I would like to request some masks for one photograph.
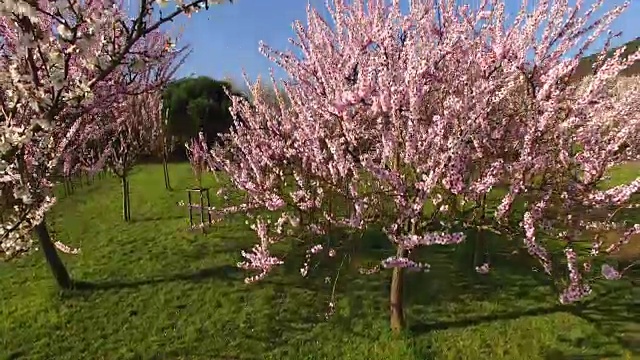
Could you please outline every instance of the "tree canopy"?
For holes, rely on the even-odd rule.
[[[167,87],[164,94],[164,107],[167,111],[167,119],[168,133],[178,141],[182,143],[196,136],[201,129],[210,141],[215,139],[218,133],[226,133],[233,122],[229,109],[231,101],[223,89],[228,88],[236,95],[242,95],[232,89],[232,84],[226,81],[217,80],[204,76],[192,78],[184,78],[171,82]]]

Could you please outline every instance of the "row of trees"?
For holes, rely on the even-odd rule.
[[[176,66],[176,53],[172,51],[171,38],[159,30],[160,26],[182,14],[209,7],[212,1],[179,2],[176,8],[166,13],[154,1],[140,0],[133,18],[123,3],[99,0],[55,2],[19,0],[0,4],[0,65],[4,70],[0,75],[0,145],[0,196],[3,202],[2,225],[0,229],[0,252],[6,259],[32,248],[33,231],[60,287],[69,288],[72,282],[52,243],[44,218],[56,201],[52,191],[55,179],[61,171],[70,174],[81,168],[95,170],[107,165],[123,178],[123,188],[128,189],[126,181],[127,167],[140,147],[150,146],[146,141],[159,139],[158,123],[160,116],[161,92]]]
[[[102,166],[121,178],[123,186],[123,213],[126,221],[130,220],[130,206],[127,176],[137,159],[162,159],[165,188],[171,189],[168,167],[169,159],[188,159],[184,145],[188,140],[197,137],[199,133],[216,142],[218,135],[228,132],[233,120],[229,111],[231,101],[224,89],[232,89],[232,83],[214,80],[207,77],[185,78],[165,83],[186,57],[183,50],[173,52],[166,60],[165,69],[156,69],[162,81],[155,84],[154,95],[149,98],[130,101],[123,100],[122,104],[125,108],[116,106],[109,109],[108,113],[99,115],[80,137],[80,143],[63,157],[62,175],[65,187],[73,183],[72,178],[85,175],[90,176]],[[149,81],[135,76],[132,80],[139,82]],[[161,90],[162,98],[158,99],[156,95]],[[237,96],[243,96],[238,92],[233,92]]]
[[[293,235],[307,242],[309,258],[325,250],[331,258],[358,235],[321,245],[317,238],[339,227],[355,234],[370,226],[381,226],[396,249],[396,255],[382,261],[381,267],[392,268],[390,303],[392,329],[400,330],[404,323],[402,294],[404,269],[427,269],[413,250],[421,246],[458,244],[470,233],[481,234],[471,240],[481,242],[483,233],[490,230],[519,240],[548,274],[559,279],[561,303],[575,302],[591,292],[589,281],[597,277],[591,270],[598,256],[616,252],[640,227],[620,221],[619,212],[633,206],[630,196],[640,190],[640,178],[606,191],[597,188],[609,168],[640,156],[640,92],[636,84],[628,91],[615,92],[610,86],[617,74],[640,58],[637,52],[624,58],[621,51],[606,59],[608,43],[583,87],[570,81],[582,55],[624,9],[624,5],[590,22],[595,7],[582,15],[579,4],[573,7],[562,1],[541,2],[529,13],[525,2],[513,23],[507,25],[502,0],[484,1],[478,9],[432,0],[412,0],[408,13],[402,13],[399,2],[353,0],[349,3],[336,0],[330,10],[332,26],[314,9],[309,12],[307,27],[296,23],[298,55],[261,47],[264,53],[287,71],[293,80],[266,92],[260,81],[252,86],[249,98],[230,93],[233,127],[209,152],[198,155],[198,162],[227,172],[234,187],[247,193],[246,204],[211,211],[227,214],[236,212],[252,217],[259,241],[238,266],[259,272],[246,281],[260,280],[285,258],[271,253],[272,245]],[[157,29],[161,24],[209,2],[180,3],[176,10],[155,20],[154,3],[141,0],[139,15],[131,21],[123,8],[95,0],[80,3],[20,2],[2,5],[0,62],[9,72],[0,76],[2,95],[0,190],[7,209],[0,232],[0,248],[7,257],[30,248],[33,229],[61,288],[73,285],[51,242],[44,217],[56,201],[52,194],[53,178],[62,166],[65,170],[110,168],[123,179],[125,220],[129,215],[127,172],[135,156],[153,148],[167,149],[162,105],[174,97],[160,94],[180,57],[163,46],[170,40]],[[223,108],[225,99],[217,105],[205,101],[181,108],[189,115],[208,116]],[[626,228],[620,241],[602,249],[601,232],[611,227]],[[603,276],[619,279],[621,270],[604,265]],[[589,250],[575,244],[586,235],[595,238]],[[191,150],[206,149],[203,135],[191,142]],[[556,254],[550,244],[563,244],[562,254]]]
[[[284,84],[286,97],[270,98],[259,81],[251,86],[251,100],[233,96],[234,125],[223,146],[215,147],[208,160],[211,168],[220,168],[230,175],[234,187],[247,193],[246,203],[212,211],[222,214],[237,213],[251,217],[259,240],[239,266],[257,272],[245,281],[259,281],[290,256],[273,254],[273,244],[295,237],[306,242],[309,257],[324,251],[334,253],[360,236],[328,240],[320,236],[340,227],[355,235],[370,226],[382,226],[397,253],[380,264],[384,268],[392,268],[390,299],[391,325],[395,331],[405,326],[402,295],[404,269],[422,270],[429,268],[415,256],[417,247],[459,244],[470,234],[479,234],[468,240],[482,243],[484,234],[489,231],[518,241],[556,282],[562,304],[576,302],[591,293],[591,280],[619,278],[624,271],[605,264],[600,275],[591,269],[640,232],[640,224],[627,223],[620,214],[634,207],[632,196],[640,190],[640,177],[605,191],[598,188],[610,168],[638,159],[640,152],[640,85],[637,81],[621,92],[611,87],[619,73],[640,59],[640,51],[623,56],[624,47],[606,57],[614,33],[608,32],[606,45],[593,65],[592,75],[581,84],[572,81],[581,58],[628,4],[619,6],[595,20],[593,15],[602,1],[583,12],[580,1],[573,7],[565,1],[541,1],[529,12],[526,0],[513,21],[507,22],[504,1],[484,0],[476,10],[453,1],[413,0],[405,13],[398,2],[354,0],[350,2],[336,0],[328,9],[331,19],[325,19],[315,10],[309,10],[307,24],[295,23],[297,52],[279,52],[264,45],[262,52],[287,72],[292,79]],[[611,229],[622,229],[619,241],[603,246],[602,234]],[[488,264],[475,264],[481,273],[489,269]],[[592,246],[578,245],[590,237]]]
[[[128,176],[139,157],[149,154],[162,157],[166,166],[167,153],[169,149],[167,128],[163,109],[162,98],[163,92],[170,79],[184,60],[183,51],[168,51],[165,45],[168,39],[161,32],[146,38],[144,42],[146,48],[144,64],[136,67],[121,67],[117,75],[121,76],[120,83],[127,89],[121,93],[108,108],[99,109],[85,115],[86,126],[79,130],[63,157],[62,166],[66,177],[87,173],[92,174],[104,168],[119,177],[122,184],[123,206],[123,217],[125,221],[131,220],[131,211]],[[165,175],[165,185],[169,187],[168,179]]]

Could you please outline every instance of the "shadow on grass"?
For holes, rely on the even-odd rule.
[[[571,314],[582,318],[588,321],[598,323],[598,315],[605,315],[599,312],[605,311],[608,322],[613,321],[629,320],[631,318],[640,318],[640,308],[632,304],[621,304],[620,295],[628,289],[616,287],[608,290],[602,294],[598,294],[582,302],[576,304],[568,305],[556,304],[558,305],[527,309],[520,311],[509,312],[493,314],[452,321],[435,322],[427,323],[417,323],[411,326],[410,330],[416,333],[465,327],[479,325],[485,323],[503,320],[514,320],[524,317],[545,315],[562,312]],[[613,310],[617,314],[610,314]]]
[[[493,271],[485,276],[475,273],[473,261],[475,248],[472,241],[455,247],[435,246],[417,250],[414,255],[418,260],[430,263],[433,269],[428,273],[406,273],[405,300],[410,332],[418,336],[427,332],[468,327],[503,320],[512,320],[564,312],[572,314],[592,323],[603,334],[621,334],[620,326],[640,317],[639,308],[619,294],[628,288],[613,287],[578,306],[563,306],[552,303],[555,295],[549,286],[549,279],[543,274],[532,271],[533,262],[525,255],[513,254],[513,243],[506,243],[498,238],[489,241]],[[292,338],[308,334],[324,320],[318,315],[325,311],[332,292],[332,283],[345,246],[336,258],[313,258],[313,263],[320,259],[321,266],[313,267],[306,278],[300,277],[300,267],[304,261],[306,247],[295,247],[287,252],[289,258],[284,265],[255,286],[272,289],[264,316],[268,320],[268,331],[242,334],[248,339],[283,347]],[[340,274],[337,285],[337,313],[331,322],[353,338],[370,338],[385,330],[385,320],[388,316],[389,284],[391,273],[387,271],[372,275],[361,275],[356,271],[358,267],[367,267],[367,263],[379,264],[381,259],[393,253],[393,249],[383,235],[372,232],[360,241],[354,239],[352,251],[358,255]],[[77,289],[86,292],[136,288],[149,285],[161,287],[162,283],[181,282],[202,282],[212,279],[241,283],[246,273],[230,264],[195,271],[128,281],[77,282]],[[215,251],[239,251],[238,239],[231,237],[220,242]],[[617,339],[626,348],[638,352],[640,336],[624,336]],[[545,356],[549,359],[589,358],[565,354],[560,350],[551,349]],[[484,300],[493,308],[472,308],[473,312],[457,314],[457,310],[467,310]],[[200,256],[213,256],[207,245],[202,248],[195,247],[192,252]],[[240,296],[253,296],[243,286],[237,286],[242,292]],[[627,335],[638,330],[624,330]],[[329,282],[325,281],[325,276],[331,277]]]
[[[568,355],[561,351],[557,349],[551,349],[546,351],[543,358],[546,360],[600,360],[604,358],[610,358],[617,357],[621,354],[610,352],[594,355],[582,355],[584,354],[576,355]]]
[[[139,218],[133,217],[131,221],[131,223],[142,223],[147,222],[162,221],[171,220],[184,219],[188,219],[188,215],[170,215],[166,216],[162,216],[146,217]]]
[[[609,334],[616,338],[620,345],[636,354],[640,353],[640,311],[640,289],[636,286],[624,286],[624,284],[614,284],[605,293],[597,294],[591,299],[574,308],[571,313],[591,323],[600,332],[604,334]]]
[[[594,297],[573,307],[568,307],[565,311],[590,323],[599,333],[604,334],[618,343],[621,348],[625,350],[630,359],[631,355],[640,353],[640,324],[633,320],[640,318],[640,303],[633,304],[628,302],[624,295],[630,288],[615,287],[602,294],[598,294]],[[564,360],[618,358],[626,358],[623,353],[607,351],[592,355],[567,353],[559,349],[552,348],[545,352],[544,359],[553,360]],[[593,349],[605,348],[608,344],[589,337],[576,339],[565,339],[564,341],[569,342],[573,348],[583,348],[587,347]]]
[[[590,322],[600,333],[610,335],[624,348],[634,352],[640,352],[640,323],[633,325],[633,319],[640,319],[640,290],[626,284],[607,283],[592,297],[576,305],[562,305],[557,303],[557,293],[550,278],[537,269],[540,265],[525,253],[516,251],[517,243],[495,237],[486,239],[492,271],[485,275],[476,273],[474,261],[477,249],[473,238],[457,246],[432,246],[413,251],[412,258],[431,264],[431,272],[409,273],[405,274],[405,304],[410,333],[418,335],[434,331],[469,327],[497,321],[510,320],[561,313],[567,313]],[[371,310],[371,296],[376,295],[378,303],[373,305],[386,316],[390,271],[369,276],[349,274],[345,286],[340,287],[351,309],[349,316],[341,321],[347,327],[352,326],[354,319]],[[394,252],[383,235],[372,232],[363,240],[364,248],[359,249],[360,262],[374,264]],[[551,351],[547,356],[551,359],[570,359],[571,356]],[[469,313],[467,303],[486,306]],[[467,313],[454,314],[459,309]]]
[[[128,281],[126,280],[119,280],[99,282],[77,281],[74,284],[74,290],[79,291],[101,291],[117,289],[139,288],[143,286],[174,282],[201,282],[213,279],[224,279],[236,281],[241,281],[242,271],[235,266],[225,265],[202,269],[192,272],[181,273],[154,278]]]
[[[519,311],[495,314],[481,316],[458,320],[452,321],[433,322],[429,323],[421,322],[411,325],[409,329],[411,333],[418,334],[439,330],[445,330],[480,325],[486,323],[503,320],[516,320],[525,317],[547,315],[562,312],[567,312],[567,307],[563,305],[555,305],[557,306],[535,308]]]

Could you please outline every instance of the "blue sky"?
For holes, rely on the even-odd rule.
[[[181,44],[186,43],[191,45],[193,52],[176,76],[204,75],[219,79],[228,77],[242,83],[241,76],[243,67],[247,72],[250,79],[254,80],[258,74],[268,75],[269,68],[276,66],[258,52],[258,43],[261,39],[276,49],[285,49],[289,47],[288,38],[293,36],[291,25],[294,20],[306,20],[306,8],[308,1],[304,0],[236,0],[233,4],[215,5],[205,12],[195,14],[191,19],[183,18],[169,26],[175,29],[182,28],[183,32]],[[630,8],[614,23],[614,29],[623,31],[623,38],[616,45],[640,36],[640,0],[632,0]],[[506,0],[511,12],[515,12],[520,5],[520,0]],[[622,3],[622,0],[604,0],[606,9]],[[314,7],[324,8],[324,0],[309,0]],[[276,69],[276,77],[285,77],[283,72]],[[585,4],[589,5],[595,0],[585,0]],[[570,0],[571,4],[576,0]]]

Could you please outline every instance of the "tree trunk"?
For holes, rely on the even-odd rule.
[[[70,178],[66,177],[64,179],[65,191],[65,195],[69,195],[73,194],[74,189],[71,182]]]
[[[478,229],[476,233],[476,238],[474,244],[474,257],[473,261],[474,267],[481,266],[488,261],[487,256],[487,247],[485,242],[484,233],[483,229]],[[481,225],[484,225],[486,216],[486,194],[484,194],[481,200],[481,212],[480,219]]]
[[[474,248],[473,261],[473,268],[483,265],[486,261],[486,247],[483,230],[479,229],[475,234]]]
[[[130,189],[130,183],[128,179],[127,179],[126,183],[127,209],[127,218],[129,222],[131,219],[131,208]]]
[[[165,189],[167,190],[171,190],[170,180],[169,176],[168,167],[167,156],[166,151],[163,155],[163,168],[165,183]]]
[[[127,182],[126,173],[121,177],[122,187],[122,197],[123,203],[122,201],[123,220],[127,222],[129,220],[128,213],[129,215],[128,206],[129,206],[128,201],[128,187]]]
[[[60,258],[51,239],[45,220],[44,219],[34,228],[46,260],[55,279],[58,285],[62,289],[70,289],[72,286],[72,282],[70,277],[64,264]]]
[[[199,192],[199,197],[200,213],[200,217],[202,229],[201,229],[203,233],[205,232],[204,221],[204,205],[203,192],[202,187]]]
[[[480,254],[480,244],[481,240],[480,237],[479,232],[480,231],[476,232],[475,237],[473,244],[473,252],[472,267],[476,267],[482,265],[481,261],[482,261]]]
[[[390,322],[391,330],[395,333],[400,333],[405,327],[405,318],[403,302],[404,274],[404,269],[397,267],[393,269],[390,291]],[[397,251],[397,257],[406,257],[406,251],[399,247]]]

